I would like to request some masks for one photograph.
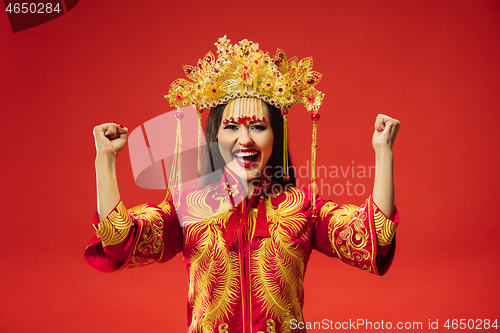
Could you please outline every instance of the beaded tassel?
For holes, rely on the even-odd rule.
[[[255,238],[260,237],[270,237],[269,229],[267,220],[267,216],[265,208],[265,197],[261,195],[259,202],[258,208],[257,217],[255,221]]]
[[[286,181],[290,180],[289,172],[288,157],[288,143],[287,122],[287,117],[288,111],[283,111],[283,161],[284,175],[283,179]]]
[[[173,160],[172,167],[170,172],[169,181],[169,185],[171,188],[172,198],[175,205],[178,209],[180,202],[180,194],[182,190],[181,177],[181,164],[182,144],[181,125],[181,121],[184,116],[182,111],[176,111],[175,117],[177,120],[176,139]]]
[[[313,121],[312,141],[311,150],[311,179],[312,201],[312,215],[313,219],[316,219],[316,194],[317,190],[316,175],[316,168],[317,146],[317,122],[319,119],[319,113],[312,113],[311,117]]]
[[[227,118],[223,120],[224,125],[226,125],[230,122],[238,122],[243,125],[245,122],[260,121],[266,121],[264,114],[263,108],[264,102],[252,97],[245,97],[238,100],[231,101],[227,107]]]
[[[243,232],[241,231],[242,225],[240,222],[240,213],[238,209],[232,207],[231,214],[228,219],[226,223],[226,227],[224,231],[224,238],[226,242],[229,249],[234,251],[238,249],[239,235]]]
[[[198,110],[198,116],[199,120],[198,125],[198,144],[197,163],[197,170],[196,174],[198,178],[201,177],[201,160],[202,132],[202,109]]]

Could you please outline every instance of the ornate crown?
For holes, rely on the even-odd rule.
[[[232,45],[225,35],[216,42],[218,59],[210,52],[194,66],[183,66],[185,73],[189,80],[183,79],[177,79],[171,85],[169,92],[165,97],[173,107],[180,108],[193,104],[199,109],[212,108],[218,105],[227,103],[231,100],[242,97],[253,97],[258,98],[285,111],[289,110],[293,104],[300,103],[309,111],[318,111],[325,95],[314,88],[323,76],[319,72],[312,71],[313,61],[310,56],[299,61],[296,57],[289,59],[285,52],[278,48],[277,52],[273,58],[259,49],[259,45],[245,39],[238,43]]]

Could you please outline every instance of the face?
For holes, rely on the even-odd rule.
[[[257,177],[266,165],[272,153],[274,134],[270,124],[269,111],[266,104],[260,100],[251,98],[244,101],[246,99],[237,99],[233,101],[225,109],[223,119],[235,118],[235,121],[226,123],[221,122],[218,133],[219,148],[222,156],[227,166],[243,181],[249,182]],[[250,110],[257,111],[256,115],[262,115],[266,118],[258,117],[267,121],[252,121],[241,124],[236,120],[240,109],[244,107],[248,108],[250,103]]]

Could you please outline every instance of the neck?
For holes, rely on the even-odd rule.
[[[246,198],[249,199],[250,199],[254,191],[254,187],[252,183],[253,182],[247,182],[247,193]]]

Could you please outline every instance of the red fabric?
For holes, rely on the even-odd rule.
[[[86,250],[85,257],[92,266],[101,271],[106,272],[170,260],[182,249],[189,279],[188,309],[188,332],[200,332],[204,330],[240,331],[251,326],[254,331],[266,331],[270,326],[277,332],[284,331],[292,319],[303,322],[302,311],[304,297],[302,285],[311,250],[315,249],[329,256],[338,258],[350,265],[375,274],[383,274],[390,268],[395,249],[394,241],[388,246],[377,246],[374,216],[381,213],[370,197],[361,207],[335,204],[321,199],[317,200],[318,217],[313,220],[311,210],[311,193],[305,189],[289,188],[284,192],[271,194],[259,204],[255,195],[247,201],[236,177],[229,169],[220,184],[214,184],[182,194],[179,213],[183,220],[178,221],[174,209],[167,215],[163,209],[160,214],[162,229],[155,234],[149,231],[155,229],[138,213],[146,209],[160,209],[150,205],[141,206],[143,210],[131,209],[128,214],[135,218],[130,234],[121,244],[103,247],[98,238],[94,237]],[[269,237],[257,237],[256,227],[260,222],[263,207],[265,208]],[[159,240],[164,247],[162,254],[145,251],[138,244],[146,238],[151,249]],[[394,211],[394,223],[399,221],[398,212]],[[162,203],[171,208],[171,203]],[[158,221],[148,222],[157,225]]]
[[[100,271],[105,272],[112,272],[117,270],[140,266],[156,262],[165,262],[171,259],[182,250],[182,232],[174,209],[172,209],[170,215],[165,214],[160,208],[161,213],[161,235],[153,228],[148,220],[135,217],[133,225],[127,238],[119,244],[103,246],[101,240],[96,233],[85,250],[84,258],[91,266]],[[154,247],[156,242],[161,242],[164,250],[159,253],[153,253],[149,249]],[[109,213],[107,219],[113,212],[117,213],[117,206],[113,211]],[[147,204],[142,207],[159,207]],[[93,223],[99,218],[96,212]]]
[[[269,229],[268,224],[267,217],[265,209],[264,200],[264,198],[260,198],[259,202],[257,220],[255,231],[255,236],[256,238],[261,237],[270,237]]]

